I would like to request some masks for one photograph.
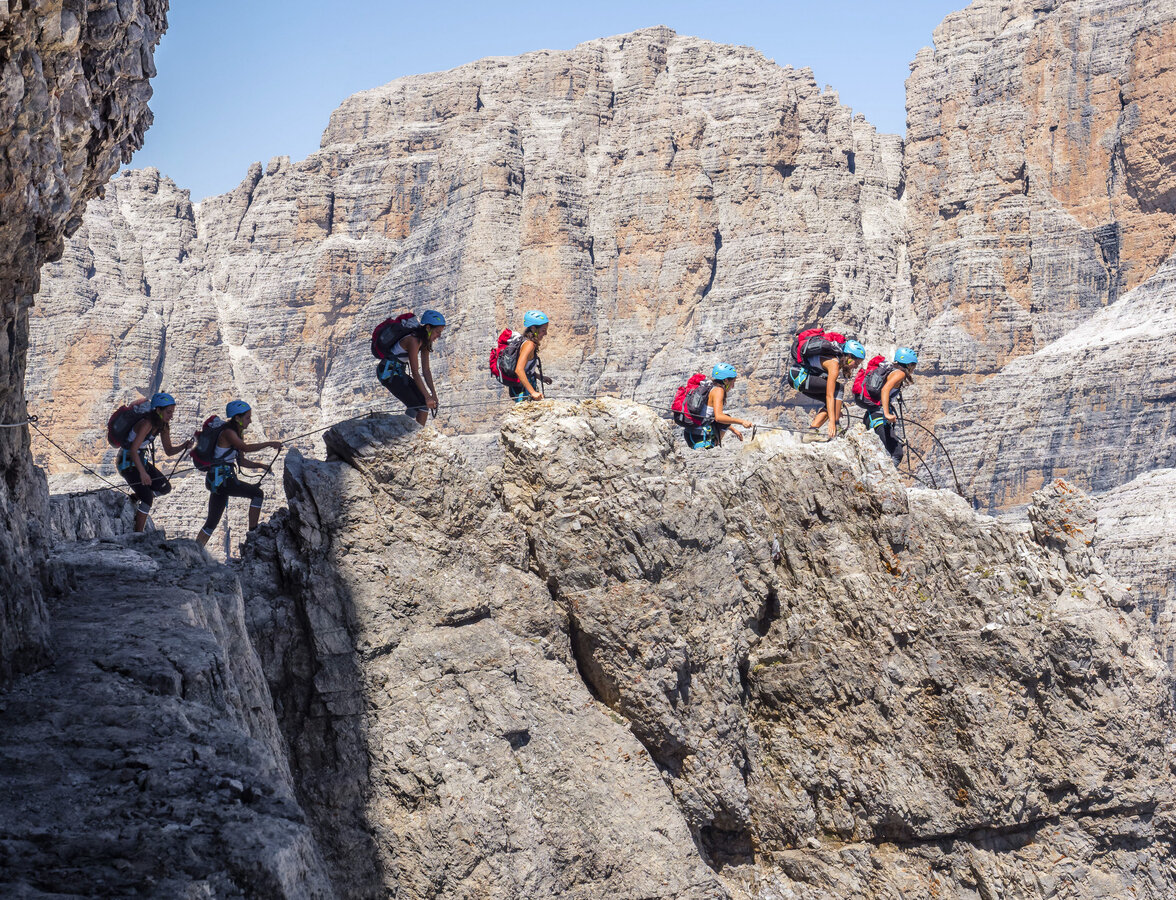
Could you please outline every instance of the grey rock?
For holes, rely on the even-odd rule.
[[[1061,484],[1035,498],[1028,532],[979,516],[951,493],[904,489],[871,433],[808,447],[778,432],[745,446],[692,454],[650,410],[620,401],[538,404],[510,412],[503,425],[503,467],[481,474],[460,460],[459,440],[401,418],[367,418],[327,433],[333,462],[291,457],[284,476],[289,508],[250,543],[245,562],[249,614],[292,754],[295,779],[335,877],[349,895],[426,896],[441,870],[471,873],[450,891],[516,895],[579,880],[580,896],[877,896],[906,894],[1042,896],[1085,871],[1110,893],[1165,897],[1176,883],[1165,849],[1172,830],[1167,745],[1171,679],[1141,611],[1092,554],[1094,507],[1082,493]],[[514,849],[515,868],[503,868],[491,824],[505,819],[511,833],[536,834]],[[641,882],[625,848],[651,839],[659,850],[641,856]],[[595,791],[596,778],[627,785],[622,794]],[[528,817],[511,813],[525,795]]]
[[[126,535],[57,545],[49,561],[56,586],[49,599],[55,663],[44,671],[14,679],[0,699],[0,894],[19,897],[80,896],[323,898],[335,896],[317,849],[294,796],[285,751],[259,661],[247,635],[241,589],[233,575],[208,560],[192,542],[166,542],[152,536]]]
[[[33,4],[10,3],[0,22],[0,203],[0,424],[25,420],[25,370],[28,348],[28,312],[38,288],[41,264],[61,257],[64,237],[77,231],[86,204],[140,145],[152,118],[146,104],[151,95],[152,53],[166,25],[167,0],[47,0]],[[48,546],[48,497],[43,477],[31,467],[29,430],[0,428],[0,576],[9,589],[0,594],[0,679],[44,662],[48,630],[39,577]]]

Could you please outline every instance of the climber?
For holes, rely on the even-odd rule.
[[[264,499],[263,492],[258,484],[243,484],[237,478],[237,468],[266,469],[267,465],[246,459],[244,454],[270,448],[279,449],[283,446],[279,440],[247,444],[241,438],[251,421],[251,406],[242,400],[233,400],[226,407],[227,421],[214,418],[205,423],[204,430],[215,429],[216,439],[212,445],[212,458],[205,483],[210,495],[207,519],[195,539],[204,547],[219,523],[230,497],[246,497],[251,499],[248,522],[249,531],[257,528]]]
[[[419,424],[425,425],[430,411],[436,412],[438,400],[430,368],[430,355],[446,324],[443,314],[434,310],[426,310],[418,321],[410,314],[382,323],[373,337],[373,351],[381,338],[387,341],[388,348],[377,367],[377,378],[394,396],[405,404],[407,412],[415,417]],[[381,334],[384,325],[389,327]]]
[[[713,366],[710,380],[699,383],[686,399],[686,408],[700,424],[684,426],[684,440],[691,449],[708,449],[721,445],[722,434],[729,430],[742,442],[743,436],[736,426],[754,427],[752,422],[730,416],[723,410],[725,399],[734,386],[737,375],[735,368],[725,362]]]
[[[169,479],[153,465],[155,437],[160,437],[166,455],[170,456],[187,451],[194,442],[190,440],[178,446],[172,445],[170,423],[175,411],[175,398],[168,393],[158,392],[148,401],[144,400],[116,412],[108,425],[115,430],[120,448],[116,457],[116,469],[132,489],[137,500],[134,527],[135,532],[144,532],[154,497],[168,494],[172,489]]]
[[[865,359],[865,347],[856,340],[849,340],[836,333],[823,333],[814,328],[811,332],[803,332],[794,343],[792,363],[788,373],[789,381],[798,392],[823,404],[810,422],[810,433],[803,435],[804,441],[829,440],[836,436],[843,403],[844,386],[840,383],[853,374],[854,369]],[[827,424],[827,437],[820,437],[821,426]]]
[[[893,433],[893,424],[898,418],[891,410],[891,401],[901,402],[901,387],[904,382],[913,380],[913,371],[917,362],[917,354],[911,348],[901,347],[896,350],[892,363],[886,363],[882,357],[872,360],[861,383],[861,390],[853,392],[856,404],[865,410],[863,421],[868,429],[875,431],[887,452],[891,455],[896,465],[901,462],[905,448],[904,443]]]
[[[546,314],[538,310],[530,310],[524,314],[524,332],[518,346],[517,359],[512,370],[518,385],[508,384],[510,396],[517,402],[545,399],[542,390],[543,385],[552,383],[552,379],[544,376],[541,361],[538,353],[541,343],[548,331],[549,320]]]

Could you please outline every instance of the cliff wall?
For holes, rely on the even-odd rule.
[[[152,53],[166,25],[167,0],[44,0],[34,3],[8,3],[0,8],[0,188],[0,425],[25,421],[28,318],[43,262],[61,258],[64,237],[78,230],[86,204],[140,145],[151,120],[149,79],[154,75]],[[0,428],[0,579],[8,588],[0,595],[0,680],[44,659],[47,628],[38,571],[48,546],[47,495],[43,476],[32,467],[28,428]]]

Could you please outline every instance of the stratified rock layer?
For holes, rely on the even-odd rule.
[[[935,30],[935,49],[920,51],[907,84],[908,126],[904,166],[915,311],[926,327],[922,337],[922,367],[937,378],[920,393],[929,413],[963,404],[979,419],[992,410],[978,407],[967,389],[1009,362],[1050,344],[1151,277],[1176,249],[1176,158],[1166,137],[1176,119],[1176,2],[1052,0],[980,0],[950,16]],[[1077,385],[1063,401],[1088,406],[1089,398]],[[1023,397],[1007,392],[1003,405],[1018,406]],[[1070,432],[1067,444],[1085,444],[1084,438]],[[1021,390],[1035,396],[1037,386],[1025,381]],[[1029,493],[1022,493],[1002,502],[1024,502]]]
[[[148,107],[153,50],[166,24],[167,0],[46,0],[33,4],[6,3],[0,10],[0,215],[0,424],[24,422],[28,310],[38,289],[41,264],[61,257],[63,236],[78,229],[85,205],[140,145],[152,118]],[[43,659],[46,626],[37,568],[47,549],[47,495],[42,477],[31,466],[28,429],[0,428],[0,577],[6,588],[0,595],[0,679]]]
[[[1091,554],[1094,510],[1084,495],[1060,483],[1035,497],[1028,534],[975,514],[953,494],[903,490],[872,435],[806,448],[779,434],[736,449],[690,454],[651,411],[622,401],[541,404],[510,413],[503,427],[504,464],[483,474],[466,465],[456,440],[402,418],[371,417],[328,432],[329,462],[292,457],[285,476],[289,510],[265,529],[247,559],[246,602],[306,808],[348,896],[658,896],[1047,896],[1063,882],[1073,896],[1167,897],[1176,887],[1166,741],[1172,684],[1142,615]]]

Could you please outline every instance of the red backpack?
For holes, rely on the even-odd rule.
[[[874,372],[879,366],[886,362],[886,357],[879,355],[872,358],[856,375],[852,387],[852,396],[865,399],[867,396],[865,383],[867,376]]]
[[[816,354],[840,354],[846,339],[844,335],[834,332],[825,332],[820,328],[811,328],[803,331],[794,339],[791,349],[791,356],[797,366],[808,368],[804,357]]]
[[[675,424],[685,427],[695,427],[705,423],[706,400],[713,385],[702,373],[693,374],[686,384],[678,387],[671,408]]]
[[[489,358],[489,370],[496,380],[505,385],[516,386],[521,384],[515,373],[520,349],[524,338],[523,334],[513,332],[509,327],[502,331],[498,337],[496,345],[491,351]]]
[[[414,332],[421,327],[413,312],[407,312],[395,317],[384,320],[373,330],[371,344],[371,352],[377,359],[387,359],[393,347],[404,337]]]

